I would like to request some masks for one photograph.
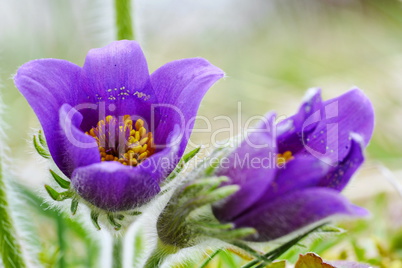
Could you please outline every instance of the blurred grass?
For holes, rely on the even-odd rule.
[[[402,158],[402,126],[401,122],[402,106],[402,9],[401,2],[396,0],[285,0],[249,0],[214,0],[196,1],[174,0],[165,1],[149,0],[138,0],[135,7],[138,37],[144,49],[151,71],[169,61],[181,58],[200,56],[207,59],[224,70],[228,76],[212,88],[203,101],[199,114],[211,119],[213,131],[229,125],[224,120],[213,120],[216,115],[229,115],[235,122],[234,126],[242,125],[251,116],[275,110],[281,115],[289,116],[296,110],[306,89],[312,87],[322,87],[325,99],[337,96],[355,85],[363,89],[373,102],[376,112],[376,130],[368,151],[368,161],[381,161],[393,170],[400,170]],[[27,0],[16,1],[0,0],[0,77],[3,82],[1,93],[7,106],[7,117],[10,154],[22,184],[41,186],[47,177],[44,164],[37,162],[27,141],[31,139],[31,127],[40,127],[31,109],[15,88],[11,79],[17,68],[26,61],[38,58],[62,58],[81,65],[89,48],[104,46],[114,39],[113,12],[108,1],[63,1],[39,0],[34,2]],[[372,220],[350,223],[344,228],[350,231],[338,238],[318,240],[309,247],[326,257],[346,257],[363,259],[374,264],[384,260],[383,268],[401,259],[402,245],[401,217],[394,219],[400,226],[395,226],[384,212],[385,208],[392,207],[393,201],[384,195],[365,202],[365,206],[374,209]],[[56,230],[55,221],[59,214],[37,207],[34,213],[41,235],[44,250],[40,257],[51,267],[58,261],[58,248],[53,245],[57,239],[57,235],[47,230],[49,226]],[[86,267],[85,257],[73,258],[87,242],[80,239],[84,234],[67,221],[68,231],[78,248],[68,252],[69,267]],[[240,258],[223,251],[215,261],[223,267],[233,261],[239,262]],[[212,135],[199,133],[192,136],[193,143],[207,143]],[[221,133],[218,138],[223,139],[228,137],[228,133]],[[202,122],[197,122],[196,129],[205,127]],[[241,120],[237,109],[241,101]],[[384,183],[384,178],[378,178],[377,183]],[[363,249],[366,242],[371,249]],[[294,251],[287,256],[294,259]],[[348,250],[342,253],[343,244]],[[39,204],[36,199],[33,208]],[[361,246],[366,254],[362,254]]]

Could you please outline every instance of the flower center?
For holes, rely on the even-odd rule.
[[[117,161],[124,165],[135,166],[139,165],[144,160],[155,152],[153,144],[153,137],[152,132],[148,132],[144,126],[144,122],[141,118],[134,122],[129,115],[125,115],[119,118],[109,115],[105,119],[98,122],[96,127],[91,128],[86,134],[90,135],[96,139],[101,157],[101,161]]]
[[[285,152],[281,154],[277,154],[277,163],[278,165],[282,165],[294,159],[294,156],[293,156],[291,151],[285,151]]]

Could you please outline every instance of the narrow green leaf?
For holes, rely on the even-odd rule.
[[[208,223],[200,221],[201,222],[194,223],[203,227],[213,229],[225,230],[232,229],[234,228],[234,224],[230,223],[225,224],[215,223]]]
[[[128,215],[133,216],[137,216],[142,214],[142,212],[138,211],[131,211],[133,212],[129,212]]]
[[[40,155],[44,158],[49,159],[50,157],[50,153],[44,148],[43,148],[38,140],[37,136],[35,134],[33,137],[33,143],[34,147],[38,153]]]
[[[240,241],[234,240],[236,241],[231,242],[231,244],[244,251],[258,259],[262,260],[267,260],[267,258],[262,255],[258,252],[246,244]]]
[[[228,178],[224,176],[220,176],[222,177],[212,177],[200,179],[195,180],[195,181],[186,187],[184,189],[180,194],[179,197],[180,198],[184,196],[189,195],[193,193],[195,193],[199,194],[206,190],[210,191],[215,189],[224,182],[228,181]]]
[[[250,262],[243,266],[241,267],[244,268],[250,268],[255,266],[257,268],[261,268],[271,263],[278,258],[284,253],[297,244],[303,239],[310,234],[318,230],[327,224],[328,223],[324,223],[310,230],[303,234],[302,234],[287,242],[275,249],[263,255],[264,258],[268,258],[268,261],[261,261],[257,259]]]
[[[40,131],[39,129],[38,134],[39,141],[42,146],[42,147],[47,148],[48,148],[47,145],[45,138],[43,137],[43,133],[41,129]]]
[[[205,175],[207,176],[211,176],[215,171],[218,166],[219,168],[220,163],[220,159],[219,161],[215,161],[210,164],[210,166],[205,169]]]
[[[192,159],[192,158],[198,154],[201,149],[201,147],[198,147],[188,153],[184,155],[182,159],[184,163],[186,163]]]
[[[199,268],[203,268],[207,267],[207,266],[214,257],[220,253],[223,250],[219,249],[217,250],[206,259],[201,265],[200,267],[199,265]]]
[[[189,206],[195,208],[214,203],[223,199],[233,194],[239,190],[239,186],[237,185],[229,185],[217,189],[211,192],[200,198],[193,200],[189,203]]]
[[[323,226],[320,230],[320,232],[333,233],[343,233],[346,231],[343,229],[335,226],[331,226],[327,225],[329,226]]]
[[[122,225],[121,227],[121,224],[117,223],[115,220],[115,218],[113,214],[107,214],[107,217],[109,222],[113,227],[114,225],[114,228],[116,231],[121,229]]]
[[[53,200],[58,201],[62,201],[66,199],[71,198],[73,195],[73,193],[69,191],[65,191],[60,193],[55,190],[50,186],[49,185],[45,185],[45,188],[48,193]]]
[[[223,240],[229,240],[234,239],[232,240],[238,239],[242,239],[248,236],[252,235],[256,233],[256,230],[253,228],[239,228],[237,229],[221,231],[217,231],[214,232],[208,231],[204,232],[210,236],[217,237]]]
[[[91,220],[93,224],[97,229],[97,230],[101,230],[101,228],[98,222],[99,214],[98,212],[92,211],[91,212],[91,216],[90,214]]]
[[[75,215],[78,208],[78,205],[79,203],[77,199],[73,198],[71,204],[70,210],[73,216],[74,215]]]
[[[200,151],[201,147],[199,147],[195,149],[184,155],[175,168],[169,175],[165,180],[163,184],[165,185],[169,182],[173,180],[182,170],[185,164],[189,161]]]
[[[65,180],[62,178],[56,173],[52,170],[51,169],[49,170],[51,174],[54,179],[61,187],[65,189],[69,189],[70,185],[70,182],[66,180]]]
[[[120,221],[124,219],[126,217],[124,215],[120,214],[119,214],[115,216],[116,219]]]

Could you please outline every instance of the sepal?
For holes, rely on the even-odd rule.
[[[70,191],[58,192],[51,187],[52,186],[46,185],[45,184],[45,188],[47,192],[52,199],[56,201],[62,201],[73,197],[74,193]]]
[[[227,177],[206,177],[195,181],[176,190],[171,199],[159,217],[157,223],[157,229],[159,238],[163,244],[172,245],[180,249],[192,246],[204,239],[215,238],[227,241],[244,238],[251,235],[255,234],[255,229],[251,228],[235,228],[233,224],[229,223],[220,223],[214,216],[211,209],[211,205],[221,201],[238,191],[239,187],[235,185],[222,186],[222,183],[227,182]]]
[[[41,130],[39,130],[37,135],[33,135],[33,145],[39,155],[46,159],[50,159],[51,156],[45,140],[44,138]]]
[[[165,185],[175,179],[177,176],[183,169],[188,162],[198,154],[201,149],[201,147],[197,147],[197,148],[191,151],[184,155],[176,166],[174,170],[170,173],[168,177],[164,180],[163,185]]]
[[[52,170],[51,169],[49,170],[51,174],[54,179],[58,184],[58,185],[64,189],[69,189],[70,187],[70,182],[66,180],[65,180],[60,176]]]
[[[46,184],[45,188],[50,197],[55,201],[63,201],[67,199],[71,199],[70,211],[73,216],[75,215],[81,202],[87,205],[91,211],[90,216],[92,222],[94,226],[97,230],[101,230],[101,226],[98,221],[102,219],[103,225],[112,227],[114,230],[118,231],[128,223],[123,222],[126,218],[138,216],[142,213],[136,210],[116,213],[112,213],[95,207],[84,200],[76,193],[70,185],[70,181],[62,178],[62,177],[52,170],[49,170],[53,179],[65,191],[61,191],[56,190],[51,186]]]

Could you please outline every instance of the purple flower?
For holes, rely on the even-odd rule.
[[[258,241],[266,241],[275,239],[334,216],[365,216],[367,211],[348,202],[339,192],[347,185],[353,174],[364,161],[363,150],[371,138],[374,122],[374,112],[369,99],[358,89],[354,89],[336,98],[323,102],[319,90],[314,89],[309,91],[305,100],[297,113],[275,126],[275,115],[271,113],[264,118],[250,135],[229,156],[229,165],[220,167],[217,171],[217,176],[227,176],[230,180],[228,184],[240,185],[240,190],[222,203],[214,207],[214,214],[222,222],[232,222],[237,227],[254,227],[258,232],[258,236],[250,239]]]
[[[50,153],[56,164],[65,175],[70,178],[75,191],[88,202],[100,208],[110,211],[128,210],[145,203],[160,191],[159,183],[163,180],[177,163],[184,151],[194,123],[193,118],[196,114],[201,100],[210,86],[224,75],[222,71],[205,60],[200,58],[183,59],[168,63],[149,75],[147,63],[140,47],[136,41],[116,41],[105,47],[89,51],[83,68],[64,60],[54,59],[40,59],[29,62],[20,67],[14,79],[17,87],[27,100],[36,114],[43,128]]]

